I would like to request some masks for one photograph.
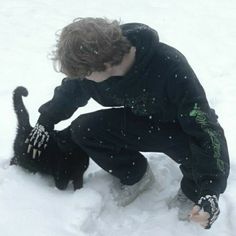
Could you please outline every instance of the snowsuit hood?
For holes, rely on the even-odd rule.
[[[130,23],[122,25],[121,24],[121,28],[124,36],[128,38],[132,45],[136,47],[136,54],[134,66],[134,70],[136,73],[140,73],[144,72],[150,61],[153,55],[155,50],[154,50],[159,42],[159,37],[158,32],[153,29],[147,26],[147,25],[136,23]]]

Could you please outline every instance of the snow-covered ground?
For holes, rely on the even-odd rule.
[[[234,236],[236,232],[236,226],[234,222],[236,215],[236,205],[235,201],[236,193],[236,147],[235,142],[236,118],[236,84],[235,80],[236,68],[236,2],[232,0],[144,0],[128,0],[124,1],[92,0],[0,0],[0,66],[1,70],[0,103],[1,110],[0,123],[0,235],[7,236],[114,236],[122,235],[137,236],[171,236],[175,235],[188,236]],[[220,122],[224,128],[228,142],[231,160],[231,172],[226,193],[220,198],[221,215],[211,230],[207,231],[192,223],[181,222],[177,221],[177,213],[176,209],[168,210],[166,203],[167,199],[176,193],[181,175],[176,165],[170,159],[159,153],[146,153],[157,179],[154,187],[143,194],[134,202],[125,208],[117,208],[112,199],[110,191],[111,177],[92,162],[85,176],[85,186],[82,190],[73,192],[71,187],[66,191],[60,191],[54,188],[52,178],[29,174],[18,167],[9,167],[8,163],[12,153],[12,143],[15,135],[16,121],[11,99],[13,89],[20,84],[27,87],[30,93],[25,102],[31,116],[31,123],[34,124],[38,116],[37,108],[51,97],[54,87],[59,84],[63,76],[54,71],[48,56],[55,42],[55,32],[76,18],[86,16],[108,17],[114,19],[119,19],[123,22],[140,22],[148,24],[158,30],[161,40],[177,48],[185,54],[198,76],[205,89],[212,107],[216,109]],[[87,107],[78,110],[72,119],[82,113],[101,108],[92,100]],[[58,130],[70,123],[71,119],[58,125]]]

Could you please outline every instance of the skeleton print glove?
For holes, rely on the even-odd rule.
[[[195,205],[191,213],[190,219],[195,222],[199,224],[206,229],[210,229],[212,225],[220,214],[220,211],[218,203],[218,199],[216,195],[207,195],[202,197],[201,197],[198,202],[197,205]]]
[[[30,153],[32,148],[33,148],[32,157],[34,160],[38,154],[39,157],[44,149],[46,149],[49,139],[49,133],[45,128],[44,126],[37,123],[30,133],[28,138],[25,141],[25,143],[29,143],[27,151],[27,153]]]
[[[220,215],[220,210],[218,204],[218,199],[216,195],[207,195],[200,198],[197,205],[201,208],[201,210],[208,213],[209,215],[208,222],[206,226],[205,225],[205,229],[210,229],[212,224],[213,224],[218,217],[219,213]]]

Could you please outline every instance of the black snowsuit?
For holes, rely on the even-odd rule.
[[[78,107],[85,106],[91,97],[105,107],[114,107],[95,112],[81,115],[71,124],[70,129],[72,140],[83,148],[99,166],[120,179],[122,183],[130,185],[140,180],[146,169],[147,161],[139,151],[156,152],[163,152],[179,163],[183,176],[181,183],[182,190],[190,199],[196,202],[201,196],[208,194],[219,194],[224,192],[229,172],[229,161],[226,141],[223,130],[217,120],[217,115],[209,106],[204,90],[184,56],[177,50],[159,41],[158,33],[146,25],[135,23],[121,25],[123,33],[136,48],[136,55],[134,64],[125,76],[115,76],[99,83],[84,79],[75,79],[65,78],[60,86],[56,88],[52,99],[40,107],[39,111],[41,115],[38,122],[51,128],[55,124],[70,117]]]

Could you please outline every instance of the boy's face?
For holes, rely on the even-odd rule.
[[[91,80],[95,82],[101,82],[109,78],[110,77],[110,73],[106,70],[105,71],[97,72],[93,72],[88,76],[85,77],[86,79]]]
[[[111,76],[112,76],[112,74],[114,66],[112,66],[108,63],[105,63],[106,70],[97,72],[96,71],[91,73],[91,74],[85,77],[86,79],[91,80],[95,82],[99,82],[98,83],[103,81],[107,79]]]
[[[91,80],[95,82],[100,82],[104,81],[110,77],[113,76],[124,76],[133,64],[135,60],[136,47],[131,47],[130,52],[125,55],[122,60],[120,64],[116,65],[112,65],[109,63],[104,63],[106,70],[99,72],[93,72],[89,75],[85,77],[86,79]]]

